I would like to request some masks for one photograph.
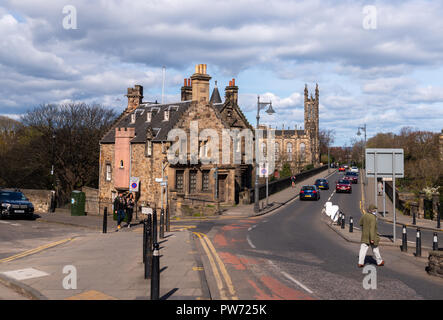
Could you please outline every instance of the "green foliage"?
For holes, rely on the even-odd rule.
[[[309,164],[304,167],[304,171],[308,171],[309,170],[314,169],[314,165],[313,164]]]
[[[289,162],[288,164],[287,162],[283,164],[282,169],[280,172],[280,178],[284,178],[289,177],[292,175],[291,166],[290,168]]]

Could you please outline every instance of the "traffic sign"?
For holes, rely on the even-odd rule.
[[[130,192],[139,192],[139,177],[131,177],[130,180]]]

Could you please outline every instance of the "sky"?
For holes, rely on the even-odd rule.
[[[366,123],[368,138],[379,132],[399,132],[403,126],[438,132],[443,128],[443,2],[420,0],[361,1],[317,0],[300,1],[224,0],[153,0],[149,1],[107,0],[90,1],[86,0],[1,0],[0,5],[0,114],[16,118],[37,105],[49,103],[80,102],[99,103],[120,113],[127,106],[126,89],[137,84],[143,85],[145,101],[161,101],[162,83],[162,66],[166,67],[165,102],[179,101],[183,79],[192,76],[196,64],[207,64],[212,89],[216,80],[222,95],[231,78],[235,78],[239,89],[239,103],[251,124],[255,126],[257,94],[264,101],[272,101],[276,114],[270,117],[262,111],[260,122],[278,128],[299,128],[303,126],[303,91],[306,83],[313,94],[317,82],[320,92],[320,130],[335,130],[335,145],[350,145],[360,127]]]

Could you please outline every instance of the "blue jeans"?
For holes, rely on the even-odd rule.
[[[117,213],[117,221],[118,225],[121,225],[121,222],[124,220],[125,216],[124,210],[118,210]]]

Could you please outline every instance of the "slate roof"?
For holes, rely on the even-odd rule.
[[[135,128],[135,132],[136,136],[131,140],[131,143],[146,143],[146,134],[148,127],[152,128],[154,137],[152,140],[153,142],[166,141],[168,133],[175,125],[184,113],[191,105],[191,101],[183,101],[167,104],[143,103],[132,113],[125,115],[104,137],[100,142],[104,144],[115,143],[115,127],[122,127]],[[164,111],[170,110],[169,121],[164,121]],[[147,122],[147,112],[152,112],[151,122]],[[131,114],[136,113],[136,118],[135,123],[131,123]]]
[[[212,93],[210,98],[210,102],[214,104],[222,103],[221,97],[220,96],[219,91],[217,86],[215,86]]]

